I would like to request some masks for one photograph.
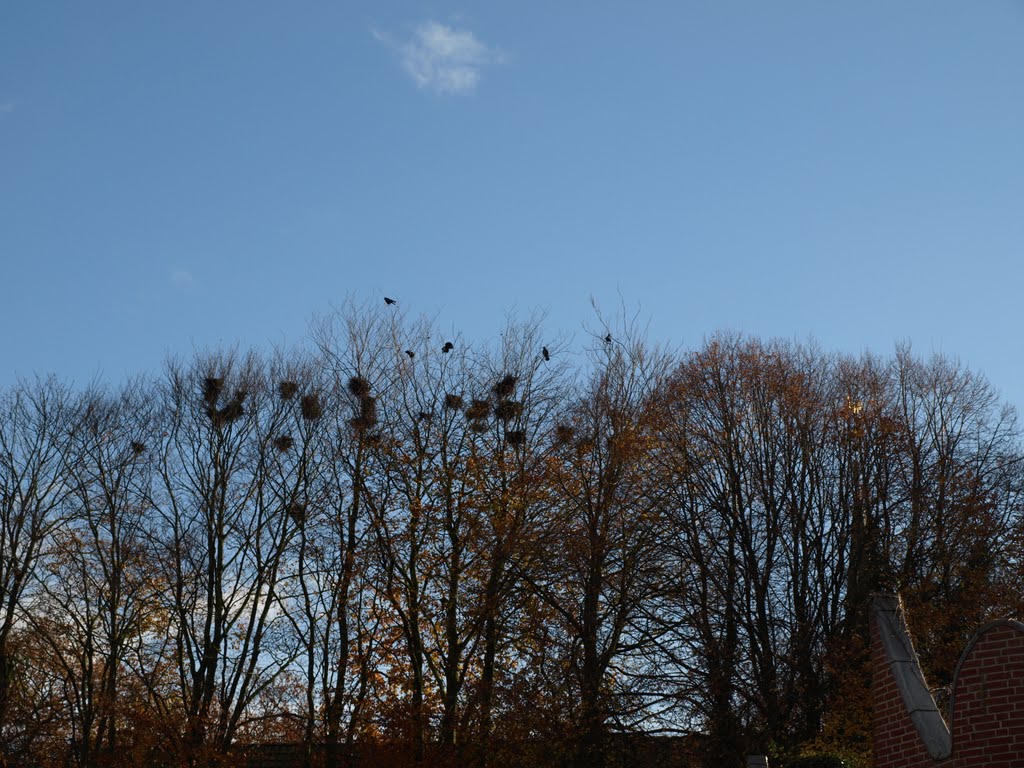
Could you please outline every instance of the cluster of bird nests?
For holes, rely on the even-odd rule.
[[[468,422],[468,429],[475,433],[484,433],[489,429],[488,418],[492,415],[506,425],[520,416],[523,411],[522,403],[513,399],[518,381],[517,377],[511,374],[507,374],[492,387],[494,401],[488,398],[474,398],[464,410],[464,414]],[[449,393],[445,396],[444,407],[450,410],[463,410],[464,401],[461,395]],[[525,443],[525,431],[505,429],[505,440],[512,445],[521,445]]]
[[[514,393],[518,381],[517,377],[511,374],[506,374],[501,380],[494,385],[493,392],[498,400],[503,400],[511,397]]]
[[[350,420],[351,426],[358,432],[363,433],[377,425],[377,415],[376,398],[370,394],[371,390],[369,382],[358,374],[352,376],[348,382],[348,389],[357,399],[359,406],[358,414]]]
[[[523,403],[513,399],[518,380],[513,374],[507,374],[492,388],[497,401],[494,407],[494,416],[506,425],[519,417],[523,414]],[[527,440],[524,430],[510,430],[506,428],[505,433],[505,439],[508,444],[515,446],[523,446]]]
[[[205,407],[205,412],[215,427],[220,429],[240,419],[245,413],[244,403],[247,397],[247,391],[243,388],[236,389],[232,396],[225,400],[225,381],[223,377],[208,376],[203,379],[201,397]],[[299,400],[299,410],[303,420],[312,421],[320,419],[324,413],[320,397],[317,393],[306,393]],[[286,379],[279,382],[277,390],[282,401],[291,401],[298,394],[299,386],[296,381]],[[271,443],[278,452],[285,453],[293,448],[295,441],[290,434],[280,434],[272,439]],[[141,454],[145,449],[145,444],[133,443],[132,448],[136,455]]]
[[[522,415],[523,407],[521,402],[510,400],[503,400],[498,402],[494,409],[494,413],[497,418],[504,422],[508,422]]]
[[[202,397],[207,415],[216,428],[220,428],[236,421],[244,415],[244,409],[243,404],[247,396],[247,391],[243,388],[237,389],[232,397],[225,402],[223,406],[217,407],[224,390],[224,379],[220,377],[209,376],[204,378],[203,383]]]
[[[316,392],[304,394],[299,400],[300,412],[303,418],[309,421],[314,421],[320,419],[323,414],[323,409],[320,397]],[[280,396],[283,401],[289,401],[293,399],[298,392],[299,387],[298,383],[292,380],[282,380],[278,386],[278,391]]]
[[[467,407],[462,396],[454,393],[446,394],[443,403],[445,409],[464,412],[470,430],[476,433],[486,432],[489,428],[488,418],[492,415],[505,426],[504,437],[507,443],[514,446],[525,445],[526,431],[506,428],[523,414],[523,402],[513,399],[519,378],[512,374],[507,374],[492,387],[494,399],[474,398]],[[218,428],[235,421],[245,415],[244,404],[248,392],[243,388],[237,389],[231,398],[221,405],[225,384],[223,377],[208,376],[203,380],[202,397],[208,416]],[[348,379],[348,389],[358,403],[357,413],[350,421],[351,426],[371,443],[379,442],[380,435],[365,435],[378,424],[377,400],[371,393],[371,384],[357,373]],[[304,420],[313,421],[322,418],[323,408],[319,394],[312,392],[299,397],[299,410]],[[299,392],[299,384],[292,380],[282,380],[277,387],[282,401],[291,401]],[[289,452],[295,446],[295,440],[290,434],[280,434],[270,442],[279,453]],[[567,443],[572,437],[572,428],[561,426],[556,428],[556,440]],[[132,451],[138,456],[146,449],[144,444],[132,443]],[[433,412],[421,411],[418,415],[420,421],[431,420]]]

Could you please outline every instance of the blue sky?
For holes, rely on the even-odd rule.
[[[732,1],[623,3],[405,2],[7,2],[0,4],[0,381],[49,371],[83,385],[95,375],[114,382],[133,372],[156,372],[165,355],[223,344],[263,347],[303,341],[310,317],[346,299],[396,296],[405,310],[477,339],[495,333],[509,312],[547,311],[546,327],[584,343],[591,297],[612,315],[623,302],[650,322],[651,338],[691,347],[717,329],[801,339],[812,336],[828,350],[887,352],[908,339],[923,356],[941,350],[979,369],[1015,404],[1024,405],[1021,293],[1024,263],[1024,1],[862,0],[853,3]]]

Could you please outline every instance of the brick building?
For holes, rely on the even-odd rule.
[[[949,711],[940,712],[923,676],[898,597],[887,595],[875,596],[871,612],[874,706],[874,751],[876,768],[1024,768],[1024,623],[1007,619],[991,622],[978,630],[966,647],[954,672]]]

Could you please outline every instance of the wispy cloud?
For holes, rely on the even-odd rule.
[[[455,94],[472,92],[479,83],[482,69],[489,65],[503,62],[505,57],[498,49],[489,47],[478,40],[472,31],[450,27],[434,21],[428,21],[418,26],[408,41],[396,43],[389,35],[373,29],[374,37],[391,49],[400,57],[402,67],[420,89]]]
[[[193,286],[196,282],[194,277],[189,270],[178,267],[172,267],[169,271],[170,282],[174,285],[184,287]]]

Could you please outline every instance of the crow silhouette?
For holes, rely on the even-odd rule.
[[[415,358],[414,357],[414,352],[411,350],[406,349],[408,350],[405,350],[405,354],[411,359]]]
[[[385,296],[384,299],[386,305],[390,305],[397,304],[397,300],[395,300],[389,297]]]
[[[542,356],[545,361],[549,361],[550,359],[550,353],[547,347],[542,347]]]
[[[442,352],[446,354],[451,351],[454,347],[454,343],[448,341],[443,345]]]
[[[605,343],[609,344],[612,343],[612,337],[610,333],[609,332],[604,339]]]

